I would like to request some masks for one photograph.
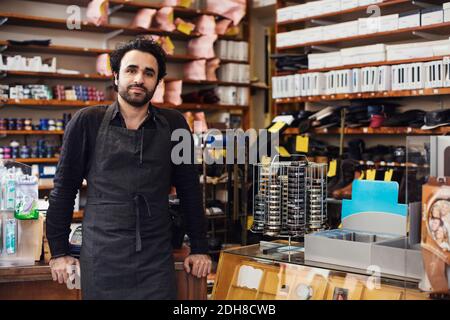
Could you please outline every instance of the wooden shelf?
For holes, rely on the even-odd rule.
[[[355,128],[344,128],[344,134],[347,135],[436,135],[445,134],[450,132],[450,126],[445,126],[430,130],[422,130],[417,128],[403,127],[389,127],[373,128],[363,127]],[[312,129],[309,133],[317,135],[334,135],[342,133],[340,128],[329,128],[327,129]],[[282,134],[289,135],[296,135],[300,134],[298,128],[287,128]]]
[[[5,71],[7,77],[37,77],[41,78],[64,79],[70,79],[104,81],[111,81],[113,77],[104,76],[96,74],[66,74],[54,73],[40,72],[18,71]],[[211,85],[232,86],[249,87],[252,85],[249,83],[229,82],[219,81],[180,79],[170,78],[165,78],[165,82],[173,81],[182,80],[183,84],[198,85]]]
[[[64,133],[64,131],[56,131],[58,130],[53,131],[27,130],[0,130],[0,135],[63,135]]]
[[[225,214],[221,214],[219,215],[206,215],[204,216],[208,219],[223,219],[227,217]]]
[[[323,68],[311,69],[305,69],[294,72],[287,72],[289,71],[281,72],[277,72],[275,76],[283,76],[297,74],[302,74],[320,72],[324,72],[356,68],[373,67],[392,65],[404,64],[425,62],[441,60],[447,56],[437,56],[433,57],[429,57],[410,59],[397,60],[374,62],[370,63],[366,63],[347,65],[336,67]]]
[[[180,79],[171,79],[169,78],[165,80],[167,81],[182,80],[183,84],[198,85],[213,85],[230,86],[249,87],[252,85],[250,83],[230,82],[218,81],[200,80]]]
[[[113,50],[107,49],[87,48],[66,46],[56,45],[43,46],[39,45],[13,45],[4,40],[0,40],[0,46],[5,46],[5,50],[8,51],[20,52],[41,53],[58,54],[77,55],[96,56],[104,53],[109,53]]]
[[[80,107],[80,108],[99,105],[108,105],[113,103],[113,101],[73,101],[51,100],[35,100],[29,99],[15,100],[9,99],[3,106],[37,106],[60,107]],[[177,109],[182,110],[208,110],[212,111],[217,110],[245,110],[249,108],[248,106],[232,105],[211,104],[191,103],[184,103],[180,105],[175,105],[164,103],[155,103],[154,105],[158,107],[165,108]]]
[[[122,5],[120,6],[124,6],[118,10],[128,12],[136,12],[141,9],[148,8],[155,9],[159,9],[164,6],[153,3],[149,3],[144,1],[126,0],[109,0],[110,5],[113,6]],[[181,7],[174,7],[174,15],[181,17],[194,17],[205,14],[208,15],[212,15],[218,17],[222,17],[222,16],[212,12],[204,10],[199,10]],[[46,0],[47,3],[51,3],[65,5],[72,5],[87,6],[90,0]],[[41,2],[41,0],[30,0],[32,1]]]
[[[107,33],[115,31],[122,30],[122,35],[126,35],[133,36],[143,34],[151,34],[165,36],[169,36],[175,39],[179,39],[183,40],[196,38],[200,35],[197,34],[187,35],[178,31],[169,32],[154,28],[142,29],[144,28],[136,28],[125,25],[113,24],[108,24],[101,26],[95,26],[94,24],[84,21],[81,24],[81,29],[77,29],[69,30],[65,19],[60,19],[45,17],[32,16],[20,14],[4,12],[0,12],[0,17],[7,18],[7,20],[4,25],[10,25],[43,28],[48,28],[64,30],[72,32],[84,32]]]
[[[73,100],[75,101],[67,100],[44,100],[22,99],[9,99],[3,106],[38,106],[61,107],[85,107],[106,104],[112,104],[114,101],[85,101]]]
[[[10,159],[10,160],[21,163],[57,163],[59,160],[59,158],[17,158],[15,159]]]
[[[414,90],[409,90],[387,91],[379,92],[357,93],[345,94],[323,95],[316,96],[298,97],[291,98],[275,99],[275,103],[280,104],[284,104],[304,102],[318,102],[322,101],[345,100],[374,99],[386,98],[415,97],[427,96],[442,95],[446,95],[450,94],[450,87],[446,88],[433,88]]]
[[[73,213],[72,220],[81,220],[83,219],[84,211],[85,210],[82,210],[78,211],[74,211]]]
[[[52,190],[54,187],[53,181],[52,183],[48,183],[40,185],[39,186],[39,190]],[[87,188],[87,184],[82,184],[81,189],[83,189]]]
[[[119,35],[131,36],[135,36],[143,34],[150,34],[164,36],[168,36],[174,39],[183,40],[198,38],[201,34],[193,33],[188,35],[176,30],[171,32],[167,31],[163,31],[157,28],[149,28],[147,29],[131,27],[129,25],[109,24],[98,26],[95,25],[86,21],[82,21],[80,29],[69,30],[65,19],[60,19],[45,17],[33,16],[6,12],[0,12],[0,17],[8,19],[4,24],[6,26],[10,25],[19,26],[41,28],[47,28],[63,30],[73,32],[83,32],[108,33],[121,30],[123,32]],[[241,40],[238,36],[218,35],[218,39],[229,40]]]
[[[207,110],[211,111],[218,110],[245,110],[249,108],[248,106],[232,105],[209,104],[185,103],[180,105],[164,104],[160,104],[156,103],[153,105],[163,108],[168,108],[180,110]]]
[[[9,41],[0,40],[0,46],[5,46],[5,51],[20,52],[38,53],[59,54],[69,55],[88,56],[96,57],[100,54],[106,53],[110,53],[114,50],[112,49],[86,48],[56,45],[43,46],[35,45],[12,45],[7,42]],[[202,59],[190,55],[182,54],[176,54],[172,55],[167,55],[167,62],[183,63]],[[248,61],[233,60],[227,59],[221,59],[221,63],[229,63],[248,64]]]
[[[68,80],[75,79],[79,80],[100,81],[109,81],[113,78],[96,74],[66,74],[46,72],[42,72],[20,71],[6,71],[5,73],[7,77],[36,77],[40,78],[61,79],[70,79]]]
[[[304,18],[280,22],[277,23],[278,27],[295,27],[302,23],[307,22],[312,22],[312,20],[326,19],[328,21],[337,22],[341,22],[355,20],[359,18],[364,17],[362,15],[368,16],[367,9],[372,6],[376,6],[381,9],[381,15],[387,15],[395,13],[406,12],[421,9],[421,7],[415,4],[410,0],[393,0],[369,5],[361,6],[344,10]],[[442,4],[442,1],[436,0],[430,0],[426,3]]]
[[[377,43],[383,43],[395,41],[401,41],[405,40],[418,39],[418,35],[414,35],[414,31],[430,32],[446,36],[450,33],[450,22],[446,22],[444,23],[436,24],[418,27],[408,28],[383,32],[379,32],[365,35],[360,35],[343,38],[318,41],[283,47],[276,48],[277,51],[282,51],[312,46],[316,46],[325,45],[332,46],[339,48],[359,46]]]

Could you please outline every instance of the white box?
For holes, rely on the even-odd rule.
[[[359,6],[364,6],[372,4],[380,3],[384,1],[382,0],[359,0],[358,3]]]
[[[295,74],[294,77],[294,92],[296,97],[302,96],[301,95],[301,84],[302,86],[301,79],[301,74]]]
[[[237,105],[246,106],[248,106],[249,100],[249,93],[248,89],[250,88],[241,87],[238,87],[236,91],[236,99]]]
[[[399,14],[390,14],[392,15],[381,16],[379,20],[379,32],[385,32],[394,30],[398,30],[399,22]]]
[[[341,7],[341,1],[339,0],[324,0],[319,2],[321,2],[322,12],[322,14],[329,13],[338,12],[342,10]]]
[[[276,34],[276,47],[279,48],[287,46],[288,41],[289,37],[289,32],[283,32],[285,33],[280,33]]]
[[[443,11],[442,9],[437,9],[431,8],[433,9],[424,9],[422,10],[421,19],[421,25],[423,26],[435,24],[443,23],[444,18]]]
[[[408,76],[409,84],[408,89],[421,89],[425,87],[424,84],[424,75],[425,77],[424,70],[424,64],[422,63],[412,63],[411,65],[410,63],[410,67],[408,70]]]
[[[321,95],[325,93],[326,89],[326,78],[324,74],[322,73],[310,73],[311,84],[311,88],[310,95]]]
[[[443,86],[446,87],[450,87],[450,57],[445,57],[443,60],[444,71],[443,78],[444,76],[443,82]]]
[[[341,23],[334,25],[328,26],[326,27],[335,28],[335,34],[340,38],[345,38],[355,36],[359,35],[358,34],[358,21],[356,20],[357,21],[352,21]]]
[[[450,40],[442,40],[440,41],[436,41],[430,42],[433,52],[433,56],[440,56],[449,55],[450,53]]]
[[[448,2],[443,4],[444,16],[444,22],[450,22],[450,2]]]
[[[276,15],[277,19],[277,22],[281,22],[288,21],[292,19],[292,11],[291,7],[287,7],[283,8],[277,9]]]
[[[361,63],[368,63],[375,62],[386,61],[386,53],[384,52],[375,52],[371,54],[366,54],[360,55],[359,61],[360,59]]]
[[[331,26],[326,26],[322,27],[322,37],[323,41],[330,40],[337,38],[336,31],[333,27],[333,25],[329,25]]]
[[[357,25],[358,30],[358,34],[361,35],[370,34],[379,32],[380,21],[379,17],[371,17],[369,18],[360,18],[356,21],[358,21],[358,27]]]
[[[342,60],[340,52],[339,51],[337,52],[332,52],[324,54],[325,56],[325,66],[326,68],[330,68],[340,66],[342,65]]]
[[[358,0],[341,0],[341,10],[345,10],[357,7],[359,6]]]
[[[342,58],[342,65],[365,63],[374,62],[385,61],[386,57],[386,46],[383,44],[374,44],[376,45],[371,45],[348,48],[342,49],[340,50]]]
[[[314,53],[312,54],[308,54],[308,68],[311,69],[316,69],[325,68],[326,54],[318,53]]]
[[[421,25],[421,18],[420,9],[416,11],[399,14],[399,16],[398,29],[409,28],[413,28],[420,27]]]
[[[308,2],[306,8],[303,8],[303,10],[305,10],[307,14],[307,17],[311,17],[321,15],[322,13],[322,7],[319,3],[319,1],[315,1],[311,2]]]
[[[390,91],[391,89],[391,66],[380,66],[377,71],[378,71],[377,83],[376,87],[376,91]]]
[[[324,27],[314,27],[312,28],[304,29],[301,35],[303,36],[301,44],[302,43],[308,43],[322,41],[323,39],[323,32],[322,32]]]
[[[359,68],[355,68],[351,70],[352,72],[352,83],[351,92],[356,93],[362,92],[361,91],[361,69]]]
[[[336,71],[330,71],[325,74],[326,80],[326,88],[325,93],[328,95],[337,93],[336,92]]]
[[[307,4],[302,4],[298,5],[290,6],[289,9],[291,10],[292,18],[290,19],[294,20],[301,19],[308,17],[308,12],[307,8],[310,6]]]
[[[433,50],[432,46],[427,43],[409,43],[408,44],[390,45],[386,46],[387,57],[386,55],[387,61],[409,59],[428,57],[433,57]]]
[[[352,70],[348,69],[344,70],[338,70],[336,73],[336,93],[350,93],[352,84],[351,80],[352,76]]]

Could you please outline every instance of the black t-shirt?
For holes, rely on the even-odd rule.
[[[92,164],[97,134],[106,111],[108,105],[101,105],[82,109],[77,112],[67,126],[64,135],[61,153],[54,181],[54,188],[50,194],[49,203],[46,219],[46,232],[52,256],[55,257],[69,254],[69,244],[68,239],[73,212],[74,201],[78,190],[81,186],[83,180],[87,175]],[[203,254],[207,253],[206,224],[203,210],[198,171],[193,163],[176,165],[172,163],[172,169],[171,184],[176,187],[177,193],[181,203],[186,225],[186,231],[190,239],[191,247],[191,253]],[[171,132],[181,127],[189,131],[189,127],[181,113],[177,110],[158,108],[150,106],[149,115],[140,127],[151,129],[155,127],[152,119],[153,113],[157,112],[164,116],[169,124]],[[117,105],[110,125],[127,127]]]

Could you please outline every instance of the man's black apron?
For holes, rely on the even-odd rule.
[[[168,195],[170,184],[171,167],[170,163],[170,129],[167,120],[156,111],[150,121],[154,121],[155,129],[142,128],[136,131],[110,125],[116,103],[108,107],[97,135],[95,155],[88,176],[88,197],[83,220],[83,240],[80,260],[81,268],[81,287],[83,299],[176,299],[175,274],[171,243],[170,221],[168,211]]]

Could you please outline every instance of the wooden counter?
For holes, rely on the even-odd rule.
[[[0,268],[0,300],[33,300],[37,299],[42,300],[77,300],[81,299],[81,291],[76,289],[70,290],[64,285],[57,283],[52,280],[49,264],[37,263],[33,266],[4,268]],[[174,251],[175,266],[177,281],[178,295],[178,299],[183,300],[205,300],[207,296],[206,278],[198,278],[186,273],[183,267],[184,258],[189,254],[189,248],[185,247]]]

